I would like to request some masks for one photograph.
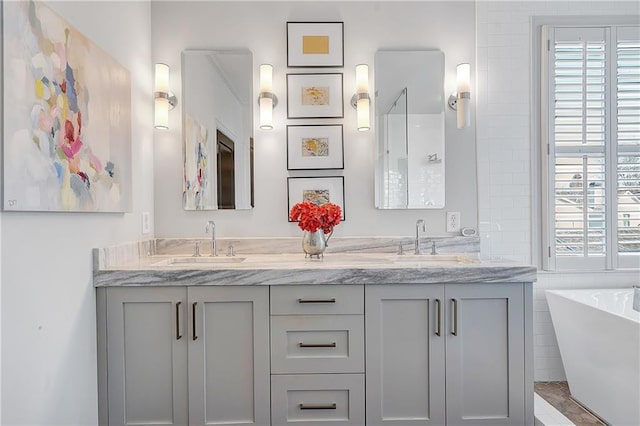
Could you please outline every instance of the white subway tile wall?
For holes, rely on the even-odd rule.
[[[532,262],[531,243],[532,216],[531,205],[531,143],[530,136],[531,114],[531,79],[534,74],[531,65],[532,38],[531,21],[533,16],[624,15],[640,13],[640,7],[636,1],[478,1],[476,5],[476,33],[477,53],[476,87],[472,88],[476,102],[476,124],[477,140],[479,229],[482,255],[488,257],[498,256],[526,263]],[[534,357],[536,381],[566,380],[544,293],[546,289],[574,288],[625,287],[640,283],[639,271],[605,273],[540,273],[534,287]]]

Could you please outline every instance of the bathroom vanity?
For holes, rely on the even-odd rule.
[[[468,255],[400,256],[389,253],[333,253],[319,261],[306,259],[302,254],[246,254],[234,259],[160,255],[142,249],[147,255],[128,261],[109,261],[106,253],[96,255],[94,282],[97,292],[100,424],[127,424],[342,425],[533,425],[532,289],[536,268],[507,262],[485,262]]]

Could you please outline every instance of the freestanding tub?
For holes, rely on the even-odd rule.
[[[548,304],[571,394],[573,398],[612,425],[629,426],[640,426],[640,313],[632,309],[633,289],[594,289],[592,290],[546,290]]]

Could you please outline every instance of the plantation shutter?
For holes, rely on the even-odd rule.
[[[640,266],[640,28],[626,27],[550,27],[547,62],[548,130],[547,199],[546,204],[548,212],[546,234],[549,256],[548,269],[598,270]]]
[[[631,267],[638,264],[636,259],[640,251],[640,27],[618,27],[616,31],[616,78],[617,82],[616,93],[617,125],[616,130],[617,152],[616,171],[617,189],[616,193],[617,221],[617,239],[618,267]]]
[[[608,28],[555,28],[551,35],[550,52],[550,104],[550,167],[553,192],[551,201],[553,230],[551,243],[555,256],[555,266],[559,269],[604,269],[606,265],[607,242],[606,179],[607,112],[608,104],[607,95],[609,82],[607,77],[608,55],[607,49]]]

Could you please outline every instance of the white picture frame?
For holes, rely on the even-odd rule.
[[[304,201],[310,201],[320,205],[325,204],[328,202],[340,206],[342,213],[342,221],[346,219],[345,212],[344,185],[344,177],[340,176],[323,176],[321,177],[291,177],[287,178],[288,204],[287,216],[289,222],[294,222],[289,218],[289,213],[295,204]],[[307,198],[304,194],[311,192],[315,193],[314,199]],[[325,202],[317,202],[319,198],[324,198]]]
[[[344,169],[343,125],[320,124],[322,125],[287,125],[287,170],[312,170],[335,169]]]
[[[338,67],[342,68],[344,64],[344,22],[287,22],[287,66],[300,68],[309,67],[319,68],[320,67]]]
[[[343,118],[344,110],[343,73],[308,74],[291,73],[287,75],[287,118],[291,119],[302,118]]]

